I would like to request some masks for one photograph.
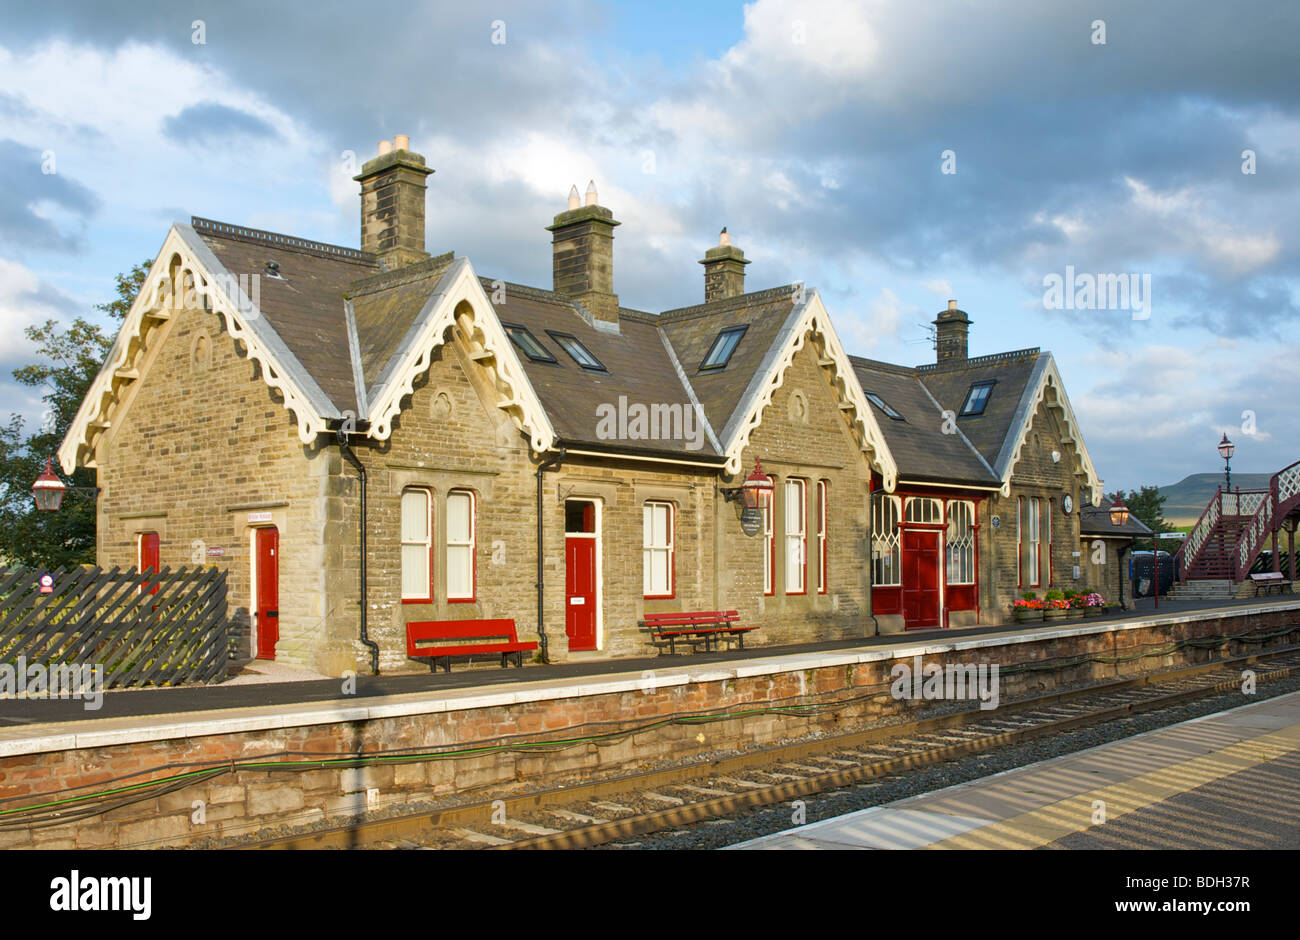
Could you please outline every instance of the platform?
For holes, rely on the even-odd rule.
[[[1125,616],[1046,624],[939,630],[842,640],[794,647],[764,647],[691,655],[599,660],[515,669],[463,669],[447,674],[415,674],[356,678],[355,694],[341,695],[342,679],[255,684],[109,691],[100,710],[88,712],[78,700],[14,699],[0,700],[0,756],[238,731],[243,732],[454,711],[644,690],[651,681],[657,688],[887,661],[892,659],[958,653],[1189,622],[1222,613],[1236,617],[1294,609],[1300,619],[1300,598],[1280,598],[1206,608],[1187,605],[1184,610],[1136,611]]]
[[[1300,693],[1292,693],[915,797],[807,825],[729,847],[736,850],[1122,848],[1300,848],[1300,785],[1295,784],[1300,760]],[[1097,821],[1104,803],[1104,822]]]

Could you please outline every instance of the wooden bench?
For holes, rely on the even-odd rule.
[[[435,672],[440,663],[449,674],[451,656],[499,653],[501,657],[501,667],[506,668],[512,656],[517,667],[522,667],[522,652],[536,650],[538,643],[518,641],[514,619],[491,620],[413,621],[406,624],[408,659],[429,660],[430,672]]]
[[[1292,581],[1284,579],[1282,573],[1276,572],[1250,574],[1250,578],[1255,587],[1255,596],[1259,596],[1262,588],[1266,594],[1272,594],[1275,588],[1279,593],[1292,593]]]
[[[740,648],[744,649],[744,635],[756,627],[740,626],[738,610],[725,611],[657,613],[647,613],[641,623],[650,633],[654,645],[660,648],[666,643],[671,654],[675,654],[675,644],[679,641],[691,643],[693,651],[697,643],[704,642],[706,651],[716,649],[718,638],[736,639]]]

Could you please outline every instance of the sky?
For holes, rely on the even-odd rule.
[[[429,180],[426,248],[468,257],[481,275],[550,287],[550,221],[590,179],[617,219],[614,283],[622,305],[653,312],[703,301],[702,257],[724,225],[748,259],[748,290],[801,281],[819,290],[848,352],[913,366],[934,359],[927,326],[952,297],[971,316],[971,356],[1036,346],[1052,351],[1106,490],[1173,483],[1190,473],[1222,470],[1215,446],[1224,432],[1237,443],[1234,471],[1271,473],[1300,458],[1296,371],[1300,334],[1300,56],[1300,4],[1193,0],[1030,2],[934,0],[758,0],[750,4],[669,2],[406,3],[367,8],[352,3],[170,2],[0,3],[0,411],[41,421],[40,393],[9,378],[33,354],[22,328],[52,318],[67,321],[114,297],[114,275],[156,255],[172,222],[200,216],[347,246],[359,246],[358,166],[398,133],[437,171]],[[1078,294],[1089,279],[1121,276],[1130,297]]]

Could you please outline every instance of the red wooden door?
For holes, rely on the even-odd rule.
[[[596,649],[597,608],[596,585],[596,539],[587,537],[567,537],[566,542],[566,631],[570,651],[591,651]]]
[[[275,527],[255,529],[256,612],[257,624],[257,647],[256,658],[270,660],[275,659],[275,649],[278,637],[278,531]]]
[[[161,568],[160,561],[160,541],[158,532],[146,532],[139,535],[138,556],[138,570],[142,573],[152,569],[153,575],[157,575]],[[157,595],[159,588],[159,584],[156,579],[151,578],[148,593]]]
[[[938,532],[904,532],[902,550],[902,589],[903,611],[906,630],[940,626],[939,549]]]

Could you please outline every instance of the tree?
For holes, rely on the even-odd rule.
[[[95,561],[95,503],[84,494],[68,494],[58,512],[37,511],[30,488],[45,466],[46,459],[54,456],[87,392],[111,348],[114,338],[96,324],[77,316],[68,327],[53,319],[24,331],[37,348],[38,362],[16,369],[12,375],[24,386],[45,389],[42,399],[47,408],[45,422],[33,433],[25,436],[25,422],[20,414],[11,414],[8,424],[0,425],[0,557],[9,562],[44,568],[64,567]],[[119,322],[126,315],[149,271],[152,261],[147,261],[116,277],[117,299],[95,307]],[[95,472],[79,467],[67,481],[68,485],[89,487],[95,485]]]

